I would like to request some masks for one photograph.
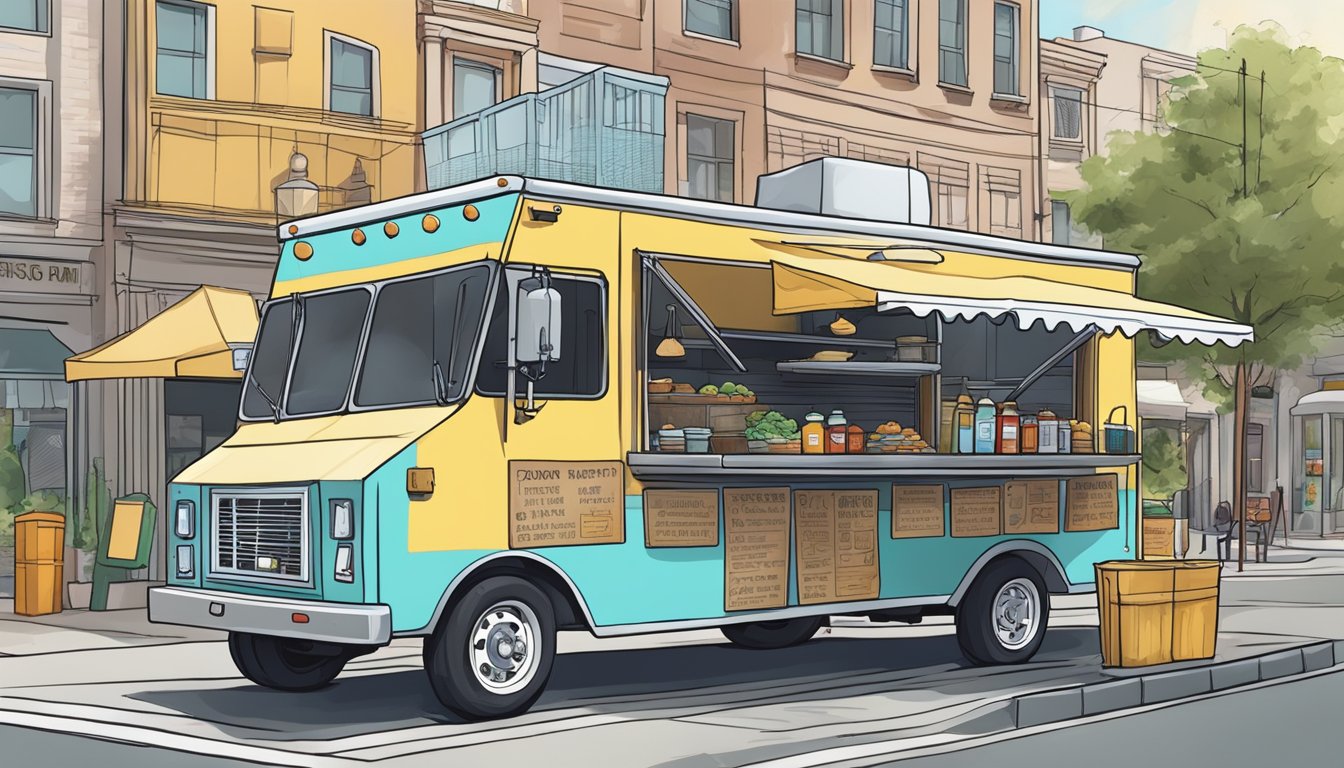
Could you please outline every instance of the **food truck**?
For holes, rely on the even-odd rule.
[[[237,433],[176,477],[170,487],[169,584],[151,591],[150,620],[228,630],[233,662],[253,683],[290,691],[329,683],[349,660],[399,638],[422,637],[427,675],[442,704],[470,720],[520,714],[539,696],[552,668],[558,630],[586,630],[601,638],[717,626],[736,645],[768,650],[805,642],[834,615],[913,624],[926,615],[954,614],[960,647],[975,664],[1023,663],[1041,646],[1052,594],[1093,591],[1095,562],[1137,556],[1137,477],[1134,334],[1147,330],[1184,342],[1240,344],[1252,331],[1228,321],[1135,297],[1136,256],[1010,240],[905,222],[929,208],[917,171],[829,161],[762,179],[755,208],[505,176],[281,224],[283,248],[246,369]]]

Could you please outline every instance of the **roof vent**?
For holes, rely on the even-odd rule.
[[[825,157],[757,178],[756,206],[763,208],[887,222],[929,225],[931,221],[929,180],[925,174],[913,168],[843,158]]]
[[[1099,27],[1085,26],[1078,26],[1073,29],[1073,40],[1076,42],[1082,42],[1105,37],[1104,31]]]

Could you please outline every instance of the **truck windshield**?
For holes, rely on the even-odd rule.
[[[444,404],[460,399],[466,389],[466,380],[482,324],[491,271],[487,265],[476,265],[460,270],[386,284],[380,290],[370,327],[365,359],[353,399],[357,408],[435,403]]]
[[[384,408],[405,405],[446,404],[460,399],[468,388],[466,380],[480,337],[492,265],[475,264],[427,276],[380,284],[376,300],[367,285],[315,295],[300,295],[270,302],[264,311],[250,369],[244,383],[241,413],[244,419],[283,419],[344,411],[353,385],[356,408]],[[364,359],[356,365],[362,347]]]

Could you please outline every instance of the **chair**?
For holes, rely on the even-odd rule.
[[[1220,561],[1231,560],[1231,542],[1234,534],[1238,529],[1237,521],[1233,519],[1233,512],[1230,503],[1226,501],[1220,501],[1215,510],[1213,522],[1215,531],[1218,535],[1215,546],[1219,556]]]
[[[1267,522],[1255,523],[1247,526],[1248,536],[1254,536],[1253,542],[1255,550],[1255,562],[1267,562],[1268,549],[1278,531],[1283,515],[1282,488],[1277,488],[1270,494],[1270,518]],[[1247,541],[1252,544],[1252,539]]]

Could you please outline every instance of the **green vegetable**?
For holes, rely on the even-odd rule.
[[[731,395],[738,393],[737,385],[732,382],[725,382],[724,384],[720,385],[718,389],[720,394]]]
[[[701,387],[698,391],[700,395],[716,395],[720,393],[720,391],[715,385],[709,384]]]

